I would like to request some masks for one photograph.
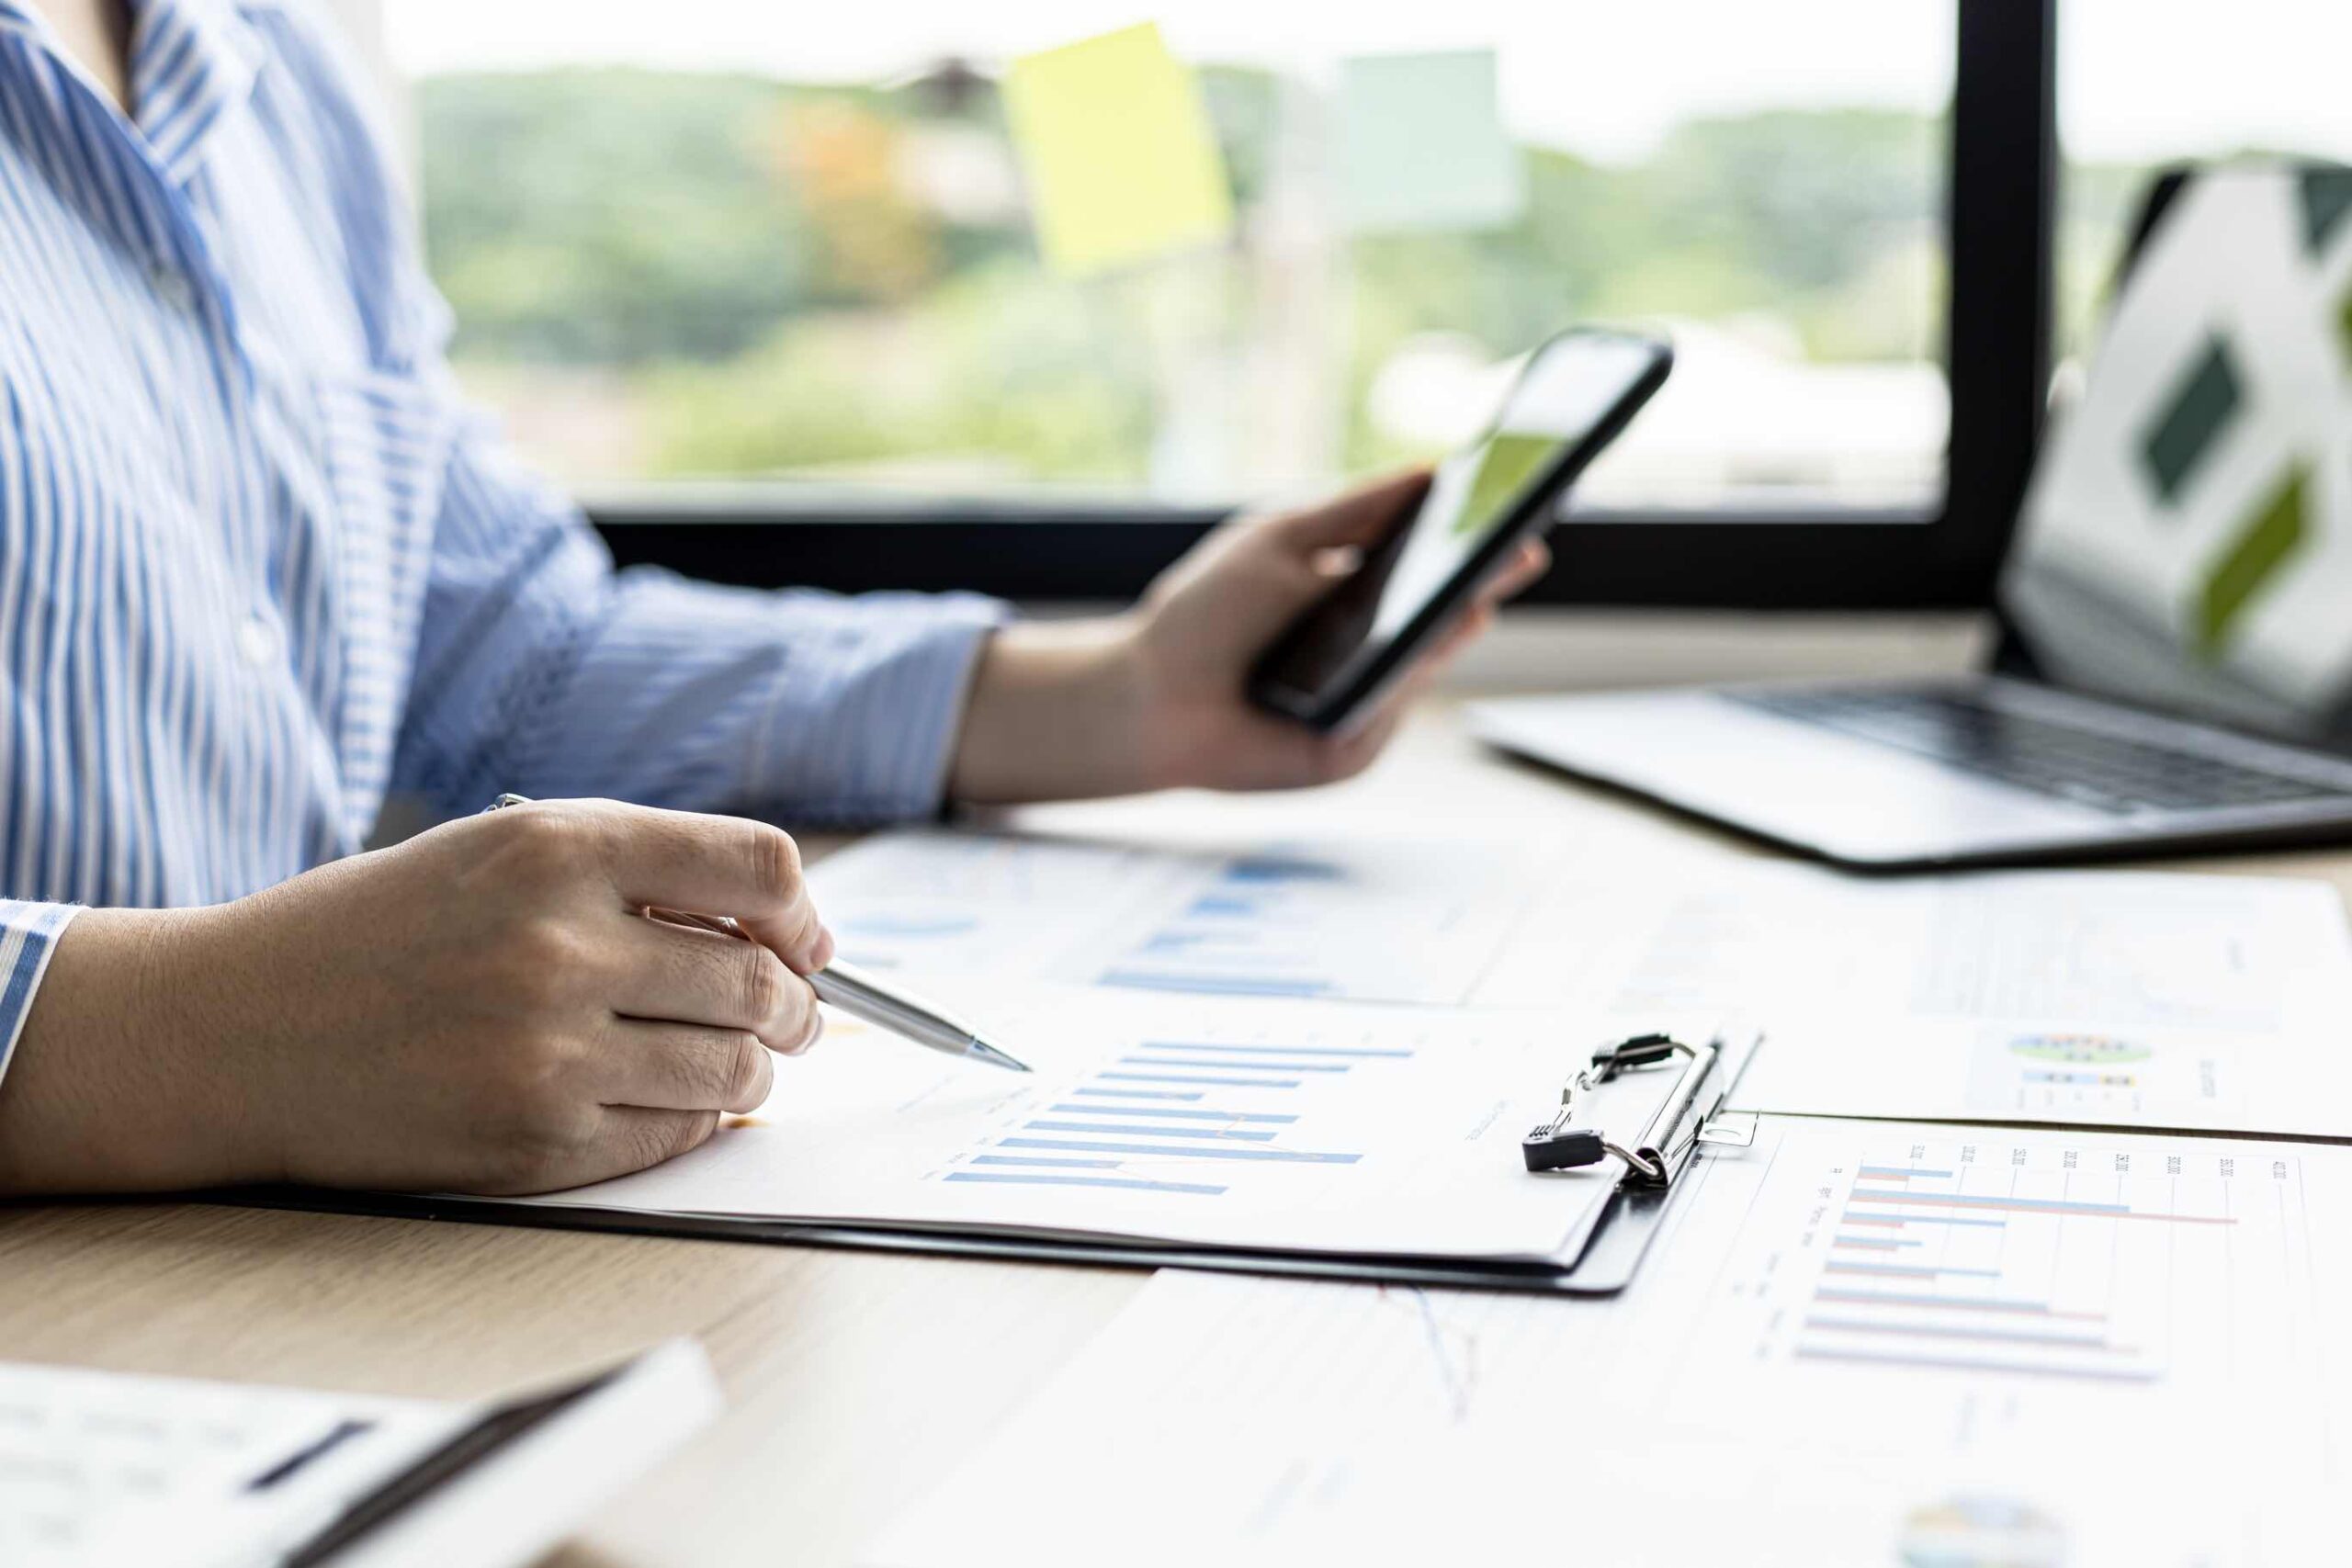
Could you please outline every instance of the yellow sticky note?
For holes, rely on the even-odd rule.
[[[1221,239],[1230,231],[1233,217],[1226,173],[1199,88],[1191,72],[1169,52],[1155,24],[1144,24],[1016,59],[1006,72],[1002,91],[1008,122],[1027,177],[1041,248],[1048,265],[1068,275],[1086,276]]]

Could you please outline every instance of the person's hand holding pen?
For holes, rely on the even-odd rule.
[[[76,1049],[19,1054],[0,1105],[0,1190],[133,1190],[261,1180],[509,1192],[553,1190],[642,1168],[705,1142],[725,1113],[756,1109],[773,1083],[772,1054],[804,1052],[819,1035],[820,1015],[807,976],[831,962],[834,945],[809,899],[794,840],[775,828],[749,820],[580,800],[537,803],[447,823],[394,848],[346,859],[232,904],[180,911],[88,910],[76,922],[93,937],[119,923],[135,941],[61,943],[36,1009]],[[647,907],[722,912],[741,924],[748,942],[641,918]]]

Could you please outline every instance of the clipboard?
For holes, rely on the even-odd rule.
[[[243,1189],[202,1194],[203,1201],[247,1206],[773,1245],[786,1245],[1101,1267],[1185,1269],[1436,1287],[1604,1297],[1627,1289],[1673,1204],[1687,1187],[1690,1168],[1710,1145],[1742,1145],[1753,1136],[1754,1116],[1721,1109],[1764,1036],[1753,1028],[1718,1030],[1705,1047],[1679,1046],[1690,1060],[1671,1080],[1640,1134],[1630,1143],[1604,1140],[1607,1152],[1655,1155],[1658,1164],[1648,1171],[1631,1162],[1573,1255],[1555,1262],[1509,1262],[1389,1253],[1349,1254],[1028,1235],[873,1224],[752,1219],[289,1187]],[[1669,1037],[1642,1034],[1604,1047],[1569,1078],[1571,1091],[1604,1055]],[[1628,1060],[1632,1071],[1653,1065],[1653,1060]]]

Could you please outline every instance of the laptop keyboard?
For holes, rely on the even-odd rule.
[[[1743,705],[1938,761],[1957,770],[2116,815],[2352,799],[2352,790],[2226,761],[2216,756],[2076,728],[1957,694],[1911,691],[1818,690],[1725,693]]]

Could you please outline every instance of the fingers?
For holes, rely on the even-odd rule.
[[[615,1020],[594,1058],[593,1090],[602,1104],[662,1110],[747,1112],[763,1104],[773,1088],[775,1068],[771,1052],[759,1038],[744,1031],[625,1019]]]
[[[603,862],[621,901],[630,908],[659,907],[731,916],[797,973],[810,973],[831,961],[832,945],[806,889],[797,847],[788,834],[770,825],[745,819],[598,803],[590,815],[598,830]]]
[[[793,1054],[805,1049],[816,1038],[820,1014],[809,983],[787,968],[775,953],[758,942],[617,912],[613,919],[627,923],[620,934],[626,956],[612,994],[614,1010],[632,1018],[671,1021],[750,1033],[772,1050]]]
[[[1491,605],[1512,598],[1541,579],[1550,569],[1552,558],[1549,549],[1542,541],[1531,539],[1522,543],[1517,551],[1482,585],[1476,597],[1478,604]]]
[[[1304,555],[1345,547],[1367,547],[1378,541],[1425,496],[1431,477],[1426,468],[1413,468],[1378,479],[1314,507],[1281,514],[1268,521],[1269,531],[1289,548]]]
[[[719,1123],[720,1112],[713,1110],[685,1111],[616,1106],[602,1109],[582,1134],[539,1147],[483,1179],[465,1184],[469,1190],[493,1195],[522,1194],[560,1190],[639,1171],[687,1152],[707,1141]]]

